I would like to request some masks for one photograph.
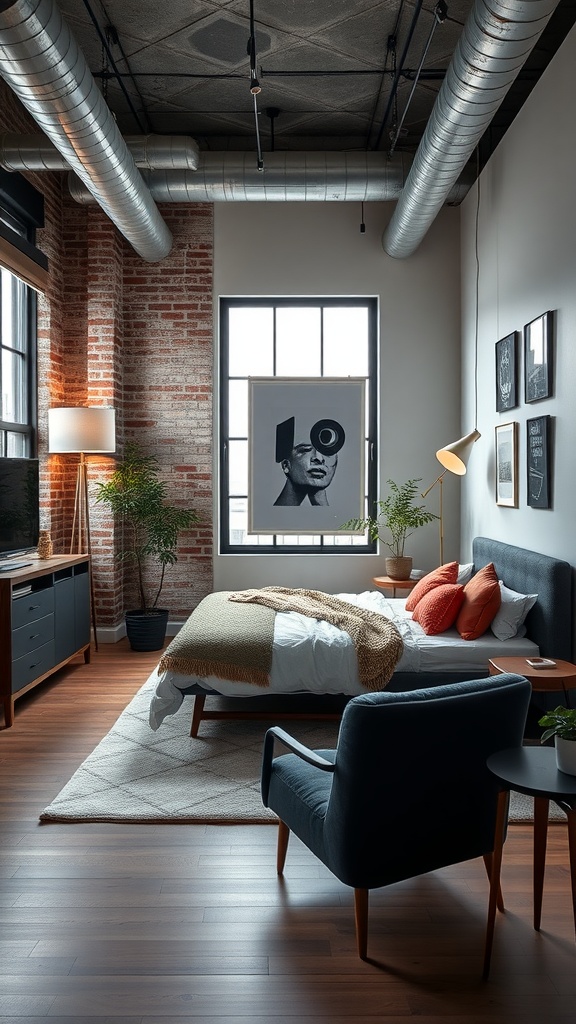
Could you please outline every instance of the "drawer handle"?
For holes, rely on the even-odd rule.
[[[39,603],[38,605],[33,605],[28,607],[29,612],[30,611],[38,609],[40,607]]]
[[[38,664],[41,664],[39,663],[33,663],[29,665],[29,669],[33,669],[33,668],[37,667]]]
[[[42,634],[31,634],[30,636],[29,634],[29,639],[34,639],[40,636]]]

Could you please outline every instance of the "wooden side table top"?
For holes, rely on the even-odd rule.
[[[412,590],[419,581],[420,580],[414,579],[400,580],[392,578],[388,576],[378,576],[373,578],[374,585],[381,589],[396,591],[396,589],[401,590]]]
[[[564,691],[576,688],[576,665],[564,660],[554,659],[556,663],[555,667],[536,669],[527,664],[526,658],[506,656],[489,659],[489,675],[511,672],[525,676],[530,682],[534,691],[541,692],[564,690]]]

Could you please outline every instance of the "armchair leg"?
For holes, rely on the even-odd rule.
[[[277,845],[277,874],[282,876],[284,867],[290,833],[288,826],[281,820],[279,820],[278,838]]]
[[[367,959],[368,916],[369,889],[354,888],[354,894],[355,916],[357,947],[359,957],[363,960]]]

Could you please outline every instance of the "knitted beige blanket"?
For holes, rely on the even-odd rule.
[[[212,593],[202,600],[163,653],[158,668],[158,674],[169,670],[184,675],[203,677],[213,676],[231,681],[246,682],[261,686],[268,686],[272,657],[275,612],[265,606],[233,604],[229,602],[230,591]]]
[[[403,642],[395,625],[383,615],[357,606],[328,594],[312,590],[272,587],[229,593],[230,603],[252,603],[280,611],[294,611],[332,624],[349,634],[356,648],[360,684],[368,689],[378,691],[387,685],[403,652]]]

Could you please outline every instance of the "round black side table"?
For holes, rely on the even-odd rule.
[[[502,787],[498,802],[496,832],[496,843],[499,849],[495,849],[496,870],[499,876],[503,841],[508,813],[509,793],[513,790],[534,797],[534,853],[533,874],[534,896],[534,929],[540,930],[548,824],[549,801],[553,800],[567,815],[573,912],[576,928],[576,777],[559,771],[556,766],[555,748],[547,747],[526,746],[497,752],[488,758],[487,767],[499,781]]]

